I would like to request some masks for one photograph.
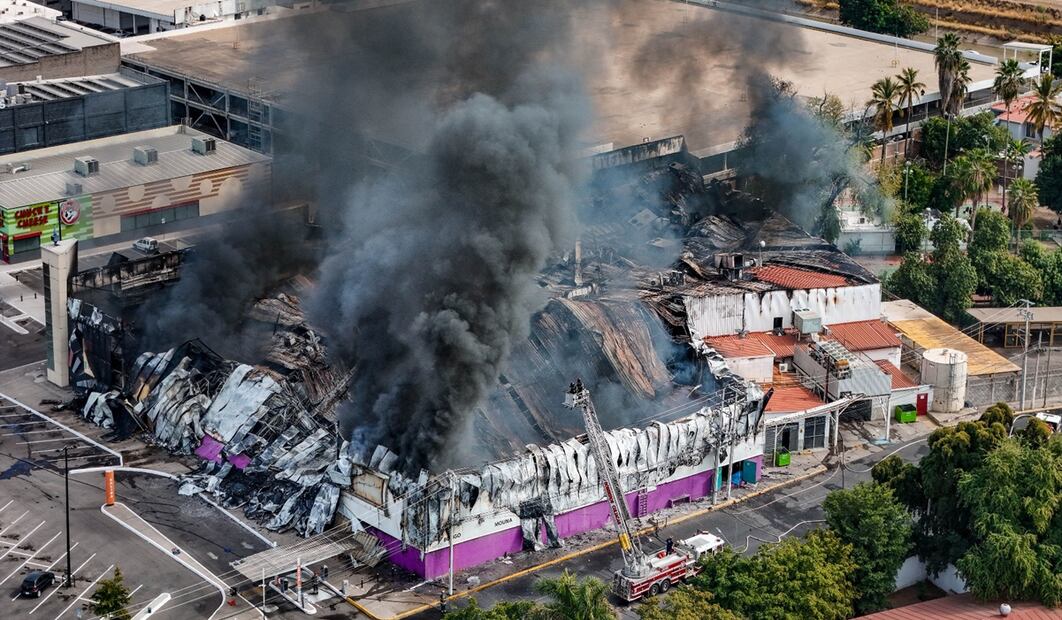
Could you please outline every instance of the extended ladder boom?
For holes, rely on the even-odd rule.
[[[631,575],[645,574],[648,564],[646,558],[632,532],[630,525],[631,516],[628,509],[615,465],[610,455],[606,440],[588,391],[580,380],[570,385],[565,400],[565,406],[572,409],[581,408],[588,438],[589,447],[597,465],[598,474],[603,486],[619,531],[619,540],[625,564],[625,572]]]

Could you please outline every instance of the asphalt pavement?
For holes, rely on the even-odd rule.
[[[733,548],[747,554],[754,553],[759,546],[768,542],[779,542],[783,536],[802,536],[812,529],[821,526],[824,516],[821,504],[826,495],[833,490],[847,488],[871,479],[870,467],[893,452],[908,462],[917,462],[928,452],[926,436],[903,443],[898,443],[887,449],[841,466],[834,462],[827,471],[795,484],[769,492],[719,510],[715,510],[675,525],[662,527],[656,535],[643,538],[643,548],[654,550],[668,537],[678,540],[705,531],[721,536]],[[543,577],[558,577],[565,569],[582,576],[595,576],[610,584],[612,574],[622,566],[622,559],[616,547],[611,546],[477,592],[474,596],[482,607],[489,607],[499,602],[525,598],[543,599],[534,594],[534,582]],[[610,601],[620,612],[622,618],[636,618],[633,609],[614,598]],[[436,609],[415,617],[424,619],[441,617]]]

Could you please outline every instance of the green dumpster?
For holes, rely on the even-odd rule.
[[[910,404],[906,404],[902,405],[897,405],[894,409],[894,416],[896,421],[900,423],[912,423],[916,421],[917,417],[917,410],[915,406]]]
[[[785,467],[789,465],[791,460],[791,454],[787,450],[783,449],[775,453],[775,467]]]

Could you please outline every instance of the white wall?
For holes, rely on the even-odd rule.
[[[860,352],[872,360],[884,360],[890,362],[899,369],[901,360],[901,351],[900,347],[889,347],[886,348],[866,350]]]
[[[786,291],[782,290],[763,293],[745,293],[743,297],[736,295],[693,297],[684,297],[690,331],[696,341],[706,336],[732,335],[743,329],[752,332],[764,332],[773,330],[775,317],[782,317],[783,327],[792,327],[793,307],[806,308],[819,312],[823,325],[881,319],[881,297],[880,284],[871,284],[836,288]]]
[[[936,586],[949,593],[960,594],[968,591],[965,581],[958,575],[957,570],[953,565],[949,565],[935,577],[928,575],[925,565],[917,556],[910,556],[905,561],[897,572],[894,589],[897,590],[914,585],[928,578]]]
[[[769,383],[773,381],[773,373],[774,355],[769,356],[744,357],[736,358],[726,358],[726,364],[734,373],[747,380],[759,383]]]

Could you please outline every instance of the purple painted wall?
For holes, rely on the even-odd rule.
[[[463,570],[504,556],[522,551],[522,540],[520,528],[514,527],[469,541],[457,543],[454,547],[454,570]],[[429,553],[422,560],[419,548],[408,547],[405,551],[401,551],[401,543],[395,538],[375,528],[367,527],[388,549],[392,550],[389,561],[426,579],[433,579],[447,574],[449,567],[449,550],[445,548]],[[647,514],[683,501],[694,501],[710,494],[714,469],[659,485],[646,496]],[[559,537],[563,538],[604,527],[611,518],[611,511],[606,500],[555,517]],[[633,516],[638,516],[638,492],[625,494],[628,507]],[[762,471],[763,455],[748,459],[757,463],[757,479]],[[545,543],[544,530],[540,536]]]

